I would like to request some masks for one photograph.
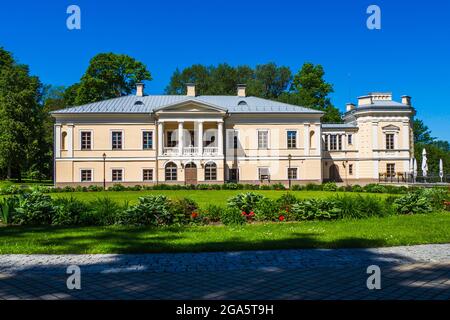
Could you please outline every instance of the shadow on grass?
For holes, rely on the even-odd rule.
[[[46,265],[35,264],[16,273],[0,279],[0,297],[8,296],[36,298],[63,294],[66,298],[83,299],[250,299],[407,299],[414,297],[421,299],[437,298],[441,299],[450,298],[449,290],[438,285],[430,286],[422,285],[420,281],[432,281],[444,283],[450,277],[450,264],[430,267],[423,265],[406,272],[398,268],[399,263],[416,263],[413,259],[399,253],[381,253],[371,249],[308,250],[266,251],[272,249],[379,247],[386,244],[384,240],[349,237],[330,242],[321,240],[318,233],[291,233],[283,239],[263,239],[250,241],[244,237],[234,236],[222,241],[205,241],[202,236],[206,229],[190,227],[189,232],[194,242],[181,242],[186,236],[185,227],[155,228],[113,228],[11,227],[0,229],[0,236],[30,242],[54,252],[76,253],[89,252],[94,243],[109,252],[122,253],[145,253],[172,252],[177,254],[128,255],[116,255],[113,260],[90,263],[91,272],[82,273],[82,290],[68,290],[66,286],[66,264],[55,264],[56,272],[48,274]],[[382,273],[382,290],[368,290],[366,286],[367,274],[366,270],[369,265],[380,265]],[[137,263],[142,264],[142,272],[127,272],[124,268]],[[43,232],[51,234],[47,237],[33,240],[32,236]],[[123,269],[121,273],[100,273],[115,268]],[[234,252],[194,253],[202,251],[230,251]],[[238,250],[266,250],[256,252]],[[195,243],[196,236],[203,240]]]

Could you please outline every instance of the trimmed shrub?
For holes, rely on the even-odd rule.
[[[248,192],[246,193],[241,193],[234,196],[228,199],[227,204],[229,207],[233,207],[237,208],[242,212],[249,213],[254,210],[257,204],[260,200],[264,198],[261,194],[257,194],[252,192]]]
[[[245,223],[246,221],[246,217],[242,213],[237,207],[226,207],[221,213],[220,219],[223,224],[226,225],[240,225]]]
[[[298,184],[291,186],[291,190],[296,191],[300,191],[306,188],[302,185]]]
[[[332,182],[328,182],[322,185],[322,190],[325,191],[337,191],[338,187],[337,187],[336,183]]]
[[[386,193],[387,191],[386,187],[382,185],[376,184],[368,184],[363,187],[363,188],[365,192],[372,193]]]
[[[274,183],[276,184],[272,184],[271,187],[272,190],[286,190],[286,186],[285,188],[284,184],[280,183]]]
[[[321,191],[322,189],[322,185],[317,184],[313,183],[308,183],[305,187],[306,190],[309,191]]]
[[[268,198],[262,198],[256,205],[254,213],[255,213],[255,219],[259,221],[275,221],[278,219],[279,215],[279,204],[275,201]]]
[[[363,192],[364,190],[361,186],[356,184],[356,185],[351,186],[351,191],[354,192]]]
[[[125,191],[126,189],[126,187],[120,184],[114,184],[114,185],[108,188],[107,190],[110,191]]]
[[[88,187],[88,191],[93,192],[99,192],[104,190],[103,187],[102,187],[95,185],[91,185]]]
[[[51,197],[36,191],[24,194],[20,197],[18,202],[18,206],[16,207],[13,222],[22,225],[48,225],[52,223],[52,217],[55,211]]]

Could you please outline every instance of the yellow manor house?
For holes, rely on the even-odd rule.
[[[144,95],[144,84],[138,84],[136,94],[64,109],[51,113],[55,120],[55,173],[56,186],[77,185],[111,185],[119,183],[124,185],[221,183],[232,182],[257,184],[262,183],[304,184],[331,181],[353,184],[364,184],[388,178],[403,181],[410,171],[410,160],[413,156],[413,142],[412,119],[415,113],[409,96],[403,96],[401,103],[393,101],[391,93],[372,93],[358,98],[358,104],[347,104],[342,124],[325,124],[320,122],[324,112],[246,95],[245,85],[238,85],[236,96],[208,96],[196,95],[195,85],[187,84],[187,95]]]

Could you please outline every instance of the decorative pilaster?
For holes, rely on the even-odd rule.
[[[218,144],[218,155],[221,156],[223,155],[223,122],[218,122],[218,140],[217,146]]]
[[[310,125],[308,124],[304,124],[304,147],[305,155],[309,155],[310,153]]]
[[[163,144],[164,134],[164,123],[162,122],[158,122],[158,130],[157,128],[158,134],[158,154],[159,156],[163,155],[163,148],[164,142]]]
[[[54,148],[55,158],[60,158],[61,156],[61,125],[57,124],[54,127],[54,139],[55,143]]]
[[[185,124],[181,121],[179,122],[178,123],[178,154],[181,156],[183,153],[183,148],[184,144],[183,140],[183,124]]]

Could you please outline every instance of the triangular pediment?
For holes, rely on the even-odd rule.
[[[193,99],[192,100],[188,100],[169,105],[163,106],[155,110],[156,113],[226,113],[227,110],[221,107],[217,106]]]
[[[400,128],[394,125],[388,125],[381,128],[384,130],[395,131],[399,131],[400,129]]]

